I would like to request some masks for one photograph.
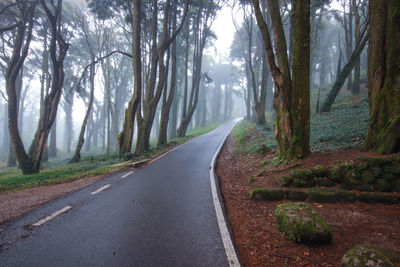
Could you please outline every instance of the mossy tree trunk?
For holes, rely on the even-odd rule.
[[[329,112],[338,94],[347,78],[350,74],[361,54],[369,38],[368,30],[368,26],[365,26],[362,37],[363,36],[362,40],[360,40],[352,54],[349,61],[347,63],[340,72],[337,77],[332,88],[328,94],[321,108],[321,112]]]
[[[310,61],[309,57],[310,53],[310,1],[302,1],[298,0],[294,1],[293,56],[293,80],[291,77],[285,37],[281,19],[279,6],[277,0],[268,0],[268,7],[273,29],[277,64],[276,63],[269,31],[268,27],[263,18],[258,0],[252,0],[258,25],[261,31],[271,72],[275,83],[274,106],[276,113],[274,128],[278,146],[278,159],[282,161],[295,160],[309,155],[309,128],[310,122],[309,75]]]
[[[369,64],[368,71],[368,83],[370,111],[370,119],[368,132],[364,147],[367,150],[374,150],[380,153],[394,153],[400,151],[400,50],[400,33],[398,29],[400,28],[400,2],[397,0],[389,0],[385,1],[375,0],[370,0],[369,4],[370,22]]]
[[[123,131],[118,135],[119,149],[119,155],[120,157],[125,154],[131,152],[132,143],[134,127],[134,123],[135,117],[139,103],[141,100],[142,83],[141,54],[141,0],[133,0],[133,7],[129,8],[130,14],[132,17],[132,51],[133,57],[132,62],[134,79],[134,83],[133,96],[129,102],[128,107],[125,111],[125,117],[123,125]]]

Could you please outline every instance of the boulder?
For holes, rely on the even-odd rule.
[[[261,200],[273,201],[274,200],[282,200],[284,197],[284,193],[282,189],[280,188],[254,188],[254,189],[250,191],[250,199]]]
[[[332,166],[329,170],[329,171],[328,175],[331,180],[335,182],[340,183],[343,181],[344,174],[342,169],[340,167],[336,166]]]
[[[292,182],[292,178],[287,176],[284,176],[277,179],[277,184],[282,187],[283,186],[290,186]]]
[[[312,170],[312,174],[313,172],[314,176],[319,177],[325,177],[328,173],[326,169],[324,169],[326,168],[320,165],[315,166]]]
[[[355,202],[357,199],[357,195],[353,192],[336,188],[311,188],[309,189],[308,190],[308,200],[312,202],[326,203],[333,202]]]
[[[298,169],[293,171],[292,170],[291,174],[290,174],[293,179],[301,179],[305,180],[308,179],[313,178],[313,174],[310,170]]]
[[[284,191],[284,195],[285,199],[295,201],[304,201],[307,197],[307,193],[303,191],[300,190],[288,189]]]
[[[393,252],[383,248],[378,247],[365,244],[363,244],[354,247],[346,252],[342,259],[341,266],[344,267],[352,267],[363,266],[380,267],[399,266],[400,262],[400,257]]]
[[[332,233],[330,228],[324,219],[313,207],[306,203],[302,202],[294,203],[291,202],[278,205],[275,212],[277,225],[278,230],[290,240],[299,243],[312,244],[329,243],[332,238]]]

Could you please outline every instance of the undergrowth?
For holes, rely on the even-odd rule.
[[[367,98],[361,96],[357,98],[352,98],[342,99],[339,104],[334,105],[331,112],[317,114],[312,112],[310,127],[310,147],[312,152],[332,152],[355,147],[360,147],[365,139],[367,133],[369,117],[368,108],[368,103]],[[237,124],[233,132],[236,141],[235,148],[235,152],[246,153],[254,153],[274,150],[277,146],[273,129],[273,121],[268,121],[264,126],[257,126],[253,123],[247,121],[243,121]],[[262,150],[263,146],[266,149]]]

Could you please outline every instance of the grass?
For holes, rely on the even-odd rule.
[[[367,133],[369,117],[368,106],[368,102],[366,96],[353,96],[345,93],[338,96],[337,104],[333,105],[331,112],[319,114],[311,113],[310,134],[310,143],[311,151],[316,152],[333,152],[354,147],[359,147],[362,145]],[[242,153],[256,153],[260,151],[260,147],[265,146],[269,150],[274,150],[277,146],[273,130],[273,122],[269,121],[263,126],[257,126],[254,124],[246,121],[242,121],[234,128],[233,135],[236,140],[235,151]]]
[[[29,175],[23,175],[19,169],[15,168],[8,168],[4,166],[0,167],[0,192],[14,191],[27,188],[30,188],[41,185],[48,185],[71,181],[80,178],[86,178],[108,173],[110,172],[110,166],[118,163],[124,160],[119,158],[118,154],[114,153],[109,155],[85,155],[79,163],[68,164],[68,159],[50,161],[42,166],[41,173]],[[144,158],[154,158],[160,155],[175,146],[183,143],[193,138],[211,131],[218,127],[221,123],[216,123],[203,127],[194,129],[188,132],[187,136],[183,138],[172,139],[168,144],[162,147],[152,147],[150,151],[140,156],[134,156],[133,160],[140,160]]]

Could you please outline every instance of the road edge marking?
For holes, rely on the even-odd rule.
[[[212,160],[210,164],[210,179],[212,195],[214,205],[217,217],[218,224],[220,231],[221,236],[226,254],[228,262],[231,267],[241,266],[229,232],[222,209],[222,206],[218,196],[217,188],[216,184],[217,182],[215,177],[216,175],[215,171],[216,161],[227,138],[237,123],[237,121],[232,127],[228,133],[223,139]]]
[[[65,206],[65,207],[59,210],[44,218],[33,224],[32,225],[32,226],[37,227],[49,221],[59,215],[66,212],[67,211],[73,207],[71,206]]]
[[[90,193],[92,195],[98,194],[100,192],[110,187],[111,185],[112,184],[108,184]]]

